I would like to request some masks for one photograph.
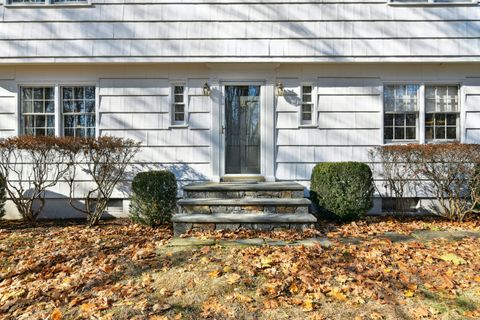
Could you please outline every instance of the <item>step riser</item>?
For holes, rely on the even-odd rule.
[[[220,206],[213,205],[203,206],[199,206],[182,206],[179,213],[184,214],[200,214],[223,213],[276,213],[278,214],[295,213],[301,214],[309,212],[308,206],[304,205],[298,206],[263,206],[257,205],[235,206]]]
[[[232,199],[245,198],[268,198],[283,199],[304,198],[304,191],[231,191],[227,192],[223,191],[210,191],[206,192],[198,191],[185,191],[185,198],[195,199],[212,198]]]
[[[191,223],[174,223],[174,235],[179,236],[185,234],[189,232],[202,231],[220,231],[218,230],[236,231],[240,229],[254,230],[259,231],[271,231],[290,230],[294,230],[305,231],[303,230],[314,228],[314,223],[268,223],[255,223],[257,224],[248,223],[244,224],[226,223],[197,224]]]

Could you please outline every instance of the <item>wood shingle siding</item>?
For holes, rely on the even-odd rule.
[[[93,1],[91,6],[72,7],[64,6],[48,6],[30,7],[0,6],[0,62],[123,62],[154,61],[158,62],[181,61],[187,58],[197,62],[234,61],[287,61],[293,57],[298,61],[411,61],[437,61],[447,57],[453,61],[472,61],[480,57],[480,8],[476,6],[390,6],[384,1],[250,1],[246,2],[219,0],[215,1]]]

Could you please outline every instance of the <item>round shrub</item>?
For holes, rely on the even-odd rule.
[[[154,227],[170,221],[171,216],[176,207],[177,185],[175,175],[168,171],[151,171],[137,174],[134,178],[132,184],[132,192],[130,208],[130,217],[134,222]]]
[[[323,163],[317,164],[313,170],[311,178],[311,196],[312,200],[317,206],[321,215],[326,218],[344,221],[349,221],[361,218],[373,205],[373,194],[374,190],[372,172],[367,164],[355,162],[334,162],[332,163]]]

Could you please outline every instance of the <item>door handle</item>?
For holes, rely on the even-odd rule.
[[[225,126],[222,125],[221,130],[221,134],[224,134],[225,132]]]

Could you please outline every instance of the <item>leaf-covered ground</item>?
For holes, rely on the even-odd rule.
[[[385,231],[408,235],[420,230],[480,230],[480,222],[454,223],[431,220],[399,220],[372,218],[365,221],[344,225],[322,224],[317,231],[302,233],[291,232],[261,233],[248,232],[200,234],[195,236],[215,238],[262,237],[292,240],[315,236],[327,237],[334,243],[330,248],[297,246],[275,247],[167,247],[172,232],[169,228],[151,229],[130,225],[125,221],[105,222],[99,227],[89,229],[75,223],[41,222],[37,228],[24,228],[14,223],[3,223],[0,227],[0,318],[13,319],[298,319],[480,319],[480,238],[470,237],[459,240],[436,239],[432,240],[393,242],[384,237]]]

